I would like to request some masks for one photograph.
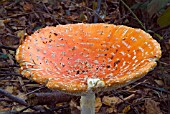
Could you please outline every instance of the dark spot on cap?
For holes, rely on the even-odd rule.
[[[47,41],[43,41],[43,44],[47,44]]]
[[[105,66],[108,68],[110,68],[110,65]]]
[[[73,50],[75,50],[76,49],[75,45],[72,49]]]
[[[52,41],[52,39],[50,39],[49,42],[50,44]]]
[[[114,66],[116,66],[119,62],[120,64],[120,60],[118,60],[114,62]]]
[[[76,74],[79,74],[80,72],[81,71],[77,70]]]
[[[55,33],[53,34],[56,36],[59,34]]]
[[[109,58],[112,59],[113,59],[114,56],[113,55]]]
[[[109,50],[109,48],[106,48],[106,50]]]

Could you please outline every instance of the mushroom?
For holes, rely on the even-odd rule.
[[[56,27],[48,26],[44,28],[37,30],[33,35],[27,36],[25,40],[18,48],[16,54],[16,59],[21,66],[20,70],[21,74],[27,78],[31,79],[36,82],[41,84],[45,84],[48,88],[64,92],[65,93],[77,95],[81,95],[81,114],[95,114],[95,93],[102,91],[112,90],[130,84],[144,76],[144,75],[155,67],[157,63],[156,62],[161,56],[161,51],[159,43],[155,40],[147,33],[140,29],[136,29],[129,27],[121,25],[105,24],[84,24],[80,23],[78,24],[57,25]]]

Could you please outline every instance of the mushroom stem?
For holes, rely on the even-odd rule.
[[[81,96],[81,101],[79,102],[81,102],[80,106],[81,104],[81,114],[95,114],[95,93],[91,93],[84,96]]]

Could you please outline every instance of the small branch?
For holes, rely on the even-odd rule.
[[[97,23],[98,21],[99,14],[101,5],[101,0],[98,0],[97,4],[97,8],[95,12],[96,12],[95,15],[94,19],[94,23]]]
[[[54,92],[50,93],[34,93],[29,95],[27,100],[25,100],[29,103],[27,104],[34,105],[43,105],[48,104],[50,105],[63,102],[69,102],[73,96],[61,93],[62,92]]]
[[[50,110],[54,111],[58,111],[60,109],[68,108],[69,106],[69,104],[68,104],[61,106],[57,106],[57,107]]]
[[[17,64],[10,64],[4,61],[0,62],[0,67],[1,69],[5,69],[9,70],[10,68],[19,67],[21,67]]]
[[[10,16],[2,17],[2,19],[13,18],[26,15],[29,15],[35,12],[28,12],[30,13],[26,13],[14,14]]]
[[[43,1],[42,3],[46,11],[50,16],[51,14],[51,16],[56,23],[57,21],[57,24],[60,24],[54,16],[50,13],[48,9],[44,3]]]
[[[0,98],[0,103],[2,101],[11,102],[13,101],[7,98]]]
[[[0,45],[0,49],[1,48],[9,50],[16,51],[17,48],[5,46],[4,45]]]
[[[25,106],[29,106],[28,105],[25,101],[25,100],[19,98],[4,90],[0,88],[0,94],[1,94],[7,97],[13,101],[23,105]],[[32,107],[31,109],[36,110],[41,110],[41,109],[36,107]]]
[[[131,12],[134,17],[142,27],[145,31],[147,31],[145,26],[143,24],[135,14],[126,3],[122,0],[120,0],[125,7],[130,11],[130,14]]]
[[[26,95],[33,94],[33,93],[42,89],[46,87],[43,85],[37,89],[34,90],[30,92],[26,93]]]
[[[160,88],[154,87],[143,83],[139,84],[148,88],[154,89],[154,90],[166,93],[170,94],[170,91],[163,89],[165,88]]]
[[[13,76],[11,75],[18,76],[23,76],[21,74],[13,73],[8,73],[0,71],[0,75],[4,75]]]
[[[92,13],[96,13],[94,14],[97,15],[104,23],[105,21],[100,17],[101,16],[97,14],[96,11],[94,11],[94,10],[90,8],[85,6],[80,5],[77,7],[84,7],[88,10],[94,12]],[[77,5],[75,2],[71,1],[69,1],[75,5]]]
[[[57,114],[53,111],[57,111],[61,109],[64,110],[64,109],[70,107],[67,105],[62,105],[64,106],[59,106],[53,109],[48,109],[41,111],[36,111],[32,112],[34,111],[28,112],[29,111],[25,112],[22,112],[28,109],[29,108],[31,108],[31,106],[25,108],[19,111],[10,111],[0,112],[0,114]]]
[[[23,105],[26,106],[28,106],[26,102],[22,99],[19,98],[15,96],[10,93],[9,93],[4,90],[0,88],[0,94],[1,94],[7,97],[13,101]]]
[[[131,110],[132,108],[135,113],[136,114],[140,114],[138,110],[134,107],[135,106],[127,101],[128,100],[130,100],[132,96],[133,97],[134,97],[133,93],[131,97],[131,94],[128,98],[127,96],[124,100],[121,96],[120,98],[121,95],[120,94],[116,92],[116,90],[111,91],[113,92],[113,94],[123,101],[123,102],[131,107]]]

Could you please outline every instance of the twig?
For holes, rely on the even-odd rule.
[[[13,101],[7,98],[0,98],[0,102],[3,101],[10,102]]]
[[[48,14],[51,14],[46,6],[42,0],[41,4],[42,3],[44,7]]]
[[[37,15],[39,19],[39,16],[36,14],[34,13],[43,13],[48,14],[53,17],[54,21],[56,21],[58,25],[59,24],[60,24],[52,14],[47,13],[40,11],[34,11],[27,13],[15,14],[11,16],[8,16],[4,18],[4,16],[2,19],[10,18],[14,18],[20,16],[26,15],[35,14],[37,18]],[[15,37],[16,37],[16,36],[15,35]],[[18,37],[17,36],[17,38],[18,38]]]
[[[120,97],[121,95],[114,90],[113,91],[112,90],[113,94],[123,101],[124,103],[129,105],[131,108],[132,109],[133,109],[136,114],[140,114],[138,110],[132,105],[134,104],[131,104],[127,101]]]
[[[13,64],[13,65],[5,62],[1,62],[0,67],[1,68],[5,68],[3,69],[8,68],[6,69],[17,67],[21,67],[17,64]]]
[[[57,114],[53,111],[57,111],[61,109],[67,108],[70,106],[66,105],[62,105],[64,106],[58,106],[57,108],[51,109],[47,109],[42,111],[30,112],[22,112],[28,109],[28,108],[32,108],[33,107],[29,106],[19,111],[10,111],[0,112],[0,114]]]
[[[73,96],[61,93],[62,92],[53,92],[51,93],[34,93],[29,95],[27,100],[25,100],[29,103],[27,104],[34,105],[43,105],[47,104],[52,105],[58,103],[65,102],[69,102]]]
[[[1,45],[0,44],[0,48],[1,48],[9,50],[16,51],[17,48],[7,46]]]
[[[54,111],[58,111],[60,109],[68,108],[69,106],[67,103],[66,105],[55,107],[57,108],[53,108],[50,110]]]
[[[97,15],[104,23],[105,21],[100,17],[101,16],[97,14],[96,11],[94,11],[94,10],[90,8],[85,6],[80,5],[77,7],[84,7],[88,10],[94,12],[92,13],[96,13],[94,14]],[[75,2],[71,1],[69,1],[75,5],[77,5]]]
[[[20,85],[20,86],[24,92],[27,92],[27,90],[24,84],[23,80],[20,76],[16,77],[18,78]]]
[[[8,36],[12,37],[16,39],[20,39],[21,38],[15,35],[10,34],[12,33],[8,33],[4,36],[7,37]]]
[[[31,94],[35,92],[44,88],[46,87],[44,85],[39,88],[25,94],[27,95]]]
[[[29,15],[35,12],[28,12],[30,13],[26,13],[14,14],[10,16],[3,17],[0,19],[13,18],[20,16]]]
[[[145,31],[147,31],[146,27],[143,25],[143,24],[135,14],[126,3],[122,0],[120,0],[125,7],[130,11],[135,18]]]
[[[1,94],[7,97],[13,101],[23,105],[25,106],[29,106],[28,105],[23,99],[19,98],[4,90],[0,88],[0,94]],[[33,107],[30,109],[37,110],[41,110],[41,109],[37,107]]]
[[[40,112],[23,112],[11,111],[3,111],[5,112],[0,112],[0,114],[50,114],[45,112],[44,113]]]
[[[15,96],[10,93],[9,93],[4,90],[0,88],[0,94],[1,94],[7,97],[13,101],[23,105],[26,106],[28,106],[26,102],[22,99],[19,98]]]
[[[142,83],[140,85],[153,89],[157,91],[158,91],[170,94],[170,91],[163,89],[165,88],[161,88],[153,87],[153,86]]]
[[[23,76],[21,74],[13,73],[5,73],[0,71],[0,75],[5,75],[12,76],[10,75],[19,76]]]
[[[57,21],[57,24],[60,24],[54,16],[50,13],[48,9],[44,3],[43,1],[42,3],[46,11],[50,16],[51,14],[51,16],[56,23]]]
[[[97,8],[95,12],[96,12],[95,15],[94,19],[94,23],[97,23],[98,21],[98,19],[99,15],[98,17],[100,10],[101,4],[101,0],[98,0],[97,4]],[[98,15],[97,16],[97,14],[98,14]]]
[[[135,97],[135,94],[132,94],[127,97],[123,99],[126,101],[129,100]]]
[[[23,113],[24,114],[24,111],[30,108],[31,109],[34,108],[34,106],[28,106],[22,109],[15,114],[22,114]],[[47,112],[47,110],[37,110],[36,114],[46,114],[47,113],[48,114]],[[32,114],[32,113],[28,112],[28,114]],[[34,113],[33,114],[34,114]]]

